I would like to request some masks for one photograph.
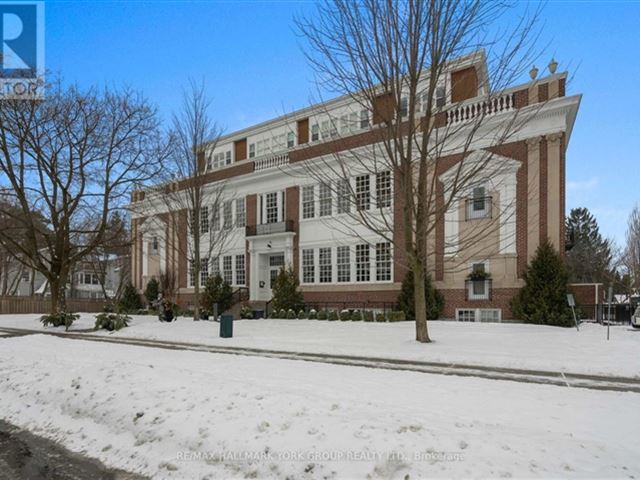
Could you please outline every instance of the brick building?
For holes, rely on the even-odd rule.
[[[361,158],[338,175],[328,167],[326,180],[308,173],[338,160],[336,156],[375,150],[381,124],[379,104],[368,109],[348,97],[342,97],[223,136],[207,152],[202,162],[208,187],[224,186],[224,201],[207,211],[206,229],[228,229],[224,249],[203,262],[204,277],[217,271],[236,288],[248,288],[250,301],[258,304],[271,300],[271,283],[281,266],[290,265],[298,275],[306,302],[362,305],[396,301],[406,270],[398,229],[402,211],[393,172],[367,168]],[[434,195],[436,204],[448,205],[435,220],[428,241],[429,270],[435,284],[445,297],[444,317],[468,321],[498,321],[512,318],[508,302],[522,285],[521,274],[541,241],[547,237],[559,251],[564,251],[565,153],[582,96],[565,96],[566,71],[489,94],[486,59],[480,51],[451,62],[437,89],[437,129],[470,129],[481,116],[483,130],[463,156],[453,148],[440,160]],[[185,219],[178,224],[149,221],[169,215],[144,191],[134,193],[132,275],[135,286],[142,290],[150,278],[169,268],[177,273],[179,302],[189,303],[194,281],[187,258],[171,247],[170,238],[187,243],[187,212],[176,212]],[[486,161],[487,153],[491,156],[481,174],[444,203],[444,199],[463,162]],[[351,220],[355,211],[381,217],[390,230],[385,236]],[[526,116],[527,121],[497,143],[492,133]],[[402,102],[391,106],[398,118],[408,114]],[[425,111],[420,104],[415,115]]]

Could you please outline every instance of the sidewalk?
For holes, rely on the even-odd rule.
[[[37,330],[0,327],[0,333],[6,336],[47,335],[70,339],[129,345],[142,347],[264,357],[381,369],[411,371],[431,374],[465,376],[489,379],[592,389],[640,393],[640,379],[631,377],[592,375],[576,373],[470,365],[458,363],[448,363],[406,360],[380,357],[313,353],[243,347],[217,346],[194,343],[113,337],[85,333],[57,332]]]

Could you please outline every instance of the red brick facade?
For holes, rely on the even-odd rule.
[[[466,300],[466,293],[464,289],[444,289],[439,292],[444,296],[445,303],[442,318],[449,319],[456,319],[456,309],[482,309],[487,308],[494,309],[498,308],[502,310],[502,320],[508,320],[513,319],[513,315],[511,311],[510,304],[511,299],[516,295],[519,290],[518,288],[496,288],[491,290],[491,300]]]

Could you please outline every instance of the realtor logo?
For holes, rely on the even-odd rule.
[[[44,66],[44,4],[40,1],[30,1],[18,2],[0,1],[0,39],[1,43],[0,54],[0,99],[30,99],[42,97]]]

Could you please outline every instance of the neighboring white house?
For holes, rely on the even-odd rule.
[[[70,279],[70,283],[67,288],[67,295],[72,298],[94,298],[115,297],[120,287],[123,273],[123,265],[129,262],[128,258],[124,258],[114,255],[109,255],[98,258],[94,261],[88,261],[82,262],[75,267]],[[16,296],[49,295],[48,283],[41,273],[28,268],[14,260],[4,269],[0,273],[0,294]]]

